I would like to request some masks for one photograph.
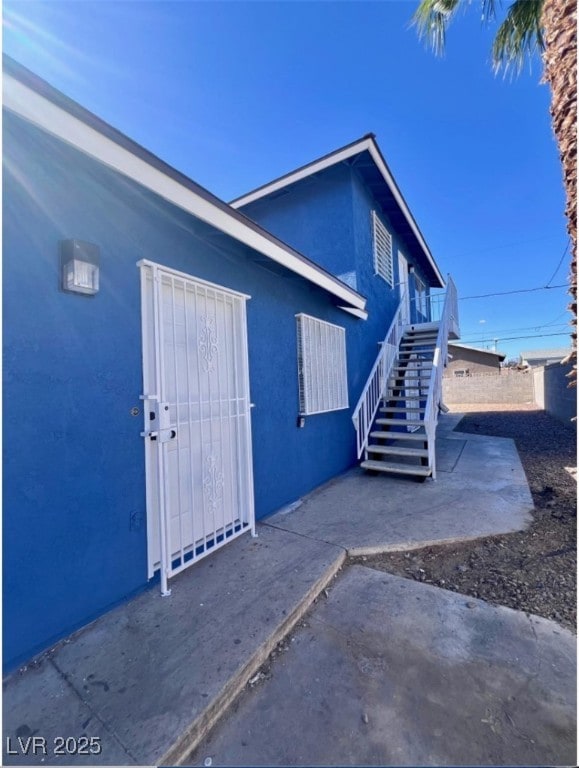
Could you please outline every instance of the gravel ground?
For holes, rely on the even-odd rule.
[[[574,426],[566,426],[544,412],[528,406],[477,406],[477,410],[465,415],[456,431],[514,438],[529,482],[535,506],[534,519],[527,531],[492,537],[465,544],[434,546],[410,552],[363,557],[354,559],[366,566],[386,571],[554,620],[576,632],[576,532],[577,488],[575,476],[565,468],[575,469],[577,461],[576,432]]]

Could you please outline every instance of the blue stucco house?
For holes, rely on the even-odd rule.
[[[438,378],[446,359],[446,339],[457,334],[456,296],[451,282],[436,311],[431,290],[446,284],[371,135],[232,202],[225,203],[12,60],[4,58],[4,194],[3,198],[4,392],[4,662],[8,670],[157,580],[166,594],[173,576],[238,536],[255,531],[255,522],[351,467],[359,458],[367,469],[435,477],[432,443],[440,399]]]

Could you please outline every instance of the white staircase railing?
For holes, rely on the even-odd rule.
[[[366,384],[357,404],[352,416],[357,435],[357,455],[359,460],[368,442],[368,437],[391,370],[397,356],[400,339],[406,323],[403,319],[404,296],[402,296],[390,327],[381,345],[381,349],[375,362]]]
[[[442,379],[444,368],[447,362],[449,333],[458,326],[458,303],[456,287],[451,277],[448,276],[446,291],[440,315],[439,326],[433,363],[429,383],[424,417],[428,451],[428,464],[432,472],[432,479],[436,478],[435,438],[442,392]]]

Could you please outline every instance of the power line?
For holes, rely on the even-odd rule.
[[[458,297],[459,301],[463,300],[486,298],[490,297],[508,295],[531,292],[568,287],[567,283],[551,286],[545,286],[528,289],[521,289],[509,291],[493,293],[463,297]]]
[[[553,336],[563,336],[570,335],[570,333],[563,332],[561,333],[539,334],[533,335],[529,335],[509,337],[494,337],[487,339],[478,339],[466,341],[460,340],[460,343],[468,344],[483,343],[488,343],[496,341],[507,341],[521,339],[527,339],[544,337]]]
[[[459,254],[456,258],[460,258],[469,257],[469,256],[492,251],[504,250],[509,248],[513,248],[529,244],[547,240],[555,240],[554,236],[550,235],[546,235],[538,238],[529,239],[522,241],[507,243],[502,244],[504,245],[496,245],[474,250]],[[556,239],[559,239],[558,235]]]
[[[495,333],[499,333],[518,332],[528,330],[541,331],[544,327],[553,331],[556,326],[562,329],[570,327],[570,323],[560,323],[556,324],[550,323],[552,324],[538,324],[533,326],[509,328],[505,329],[487,330],[487,334],[492,332]],[[484,330],[471,330],[465,331],[465,335],[475,335],[479,333],[486,336]]]
[[[532,326],[507,328],[505,329],[494,329],[492,332],[495,333],[518,332],[518,331],[531,330],[539,331],[545,328],[553,329],[555,327],[566,328],[570,326],[571,318],[569,317],[567,322],[558,322],[560,318],[569,315],[569,310],[565,310],[556,317],[555,319],[548,322],[538,323]],[[474,335],[478,333],[485,335],[483,329],[471,329],[473,330],[464,331],[465,335]],[[489,333],[492,331],[488,330]]]
[[[565,310],[557,316],[554,320],[544,324],[542,325],[546,326],[555,325],[559,324],[557,322],[561,317],[569,315],[570,310]],[[569,317],[569,321],[570,323],[570,319]]]
[[[560,268],[564,258],[568,250],[570,241],[568,238],[565,248],[557,266],[551,277],[547,282],[546,287],[549,287],[550,282],[552,281],[558,272]]]

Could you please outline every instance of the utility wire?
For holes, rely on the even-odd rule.
[[[570,241],[568,238],[566,246],[561,257],[557,266],[551,277],[547,282],[546,286],[547,288],[558,272],[567,253],[569,246]]]
[[[543,324],[544,326],[559,325],[557,322],[560,318],[564,316],[568,316],[569,312],[569,310],[564,310],[562,313],[557,316],[554,320],[549,322],[550,323]],[[570,323],[570,318],[569,321]]]
[[[548,235],[537,238],[529,239],[522,241],[507,243],[485,247],[459,254],[458,257],[462,258],[469,257],[472,255],[476,255],[487,252],[519,247],[523,245],[554,239],[553,235]]]
[[[544,329],[554,330],[555,328],[559,328],[563,329],[570,326],[570,323],[551,323],[549,324],[539,324],[531,326],[491,330],[487,330],[487,334],[492,332],[496,334],[504,333],[525,331],[527,330],[540,331]],[[472,329],[464,332],[464,335],[475,335],[478,333],[486,335],[484,330]]]
[[[459,343],[469,344],[482,343],[488,343],[496,341],[498,342],[502,341],[506,341],[520,339],[527,339],[544,337],[553,336],[565,336],[570,334],[562,331],[562,333],[556,333],[542,334],[530,335],[507,337],[494,337],[487,339],[476,339],[467,341],[463,341],[462,338]]]
[[[563,329],[570,327],[570,318],[568,322],[558,322],[559,318],[568,315],[568,309],[559,314],[554,320],[544,323],[539,323],[532,326],[508,328],[506,329],[495,329],[492,333],[520,332],[519,331],[531,330],[539,331],[545,328],[553,331],[555,326]],[[464,331],[464,335],[474,335],[478,333],[484,334],[483,330],[470,329],[472,330]]]
[[[551,286],[545,286],[528,289],[521,289],[509,291],[493,293],[463,297],[458,297],[459,301],[464,300],[485,298],[497,296],[509,295],[522,293],[535,292],[545,290],[568,287],[567,283]]]

